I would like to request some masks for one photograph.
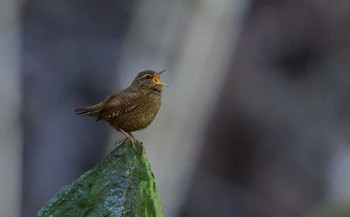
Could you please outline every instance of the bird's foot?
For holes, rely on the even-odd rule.
[[[135,139],[130,139],[126,137],[125,139],[121,140],[115,142],[115,147],[117,147],[128,140],[132,143],[132,146],[135,151],[137,151],[137,149],[135,145],[139,142]],[[144,148],[142,144],[142,142],[140,142],[141,146],[142,153],[144,153]]]
[[[137,151],[137,149],[135,145],[138,143],[140,143],[141,147],[141,156],[144,152],[145,154],[145,150],[142,142],[138,142],[133,136],[130,132],[126,132],[120,129],[119,129],[125,136],[126,137],[124,141],[128,139],[132,144],[133,149],[136,151]]]
[[[128,139],[129,139],[132,144],[134,150],[137,151],[136,146],[135,146],[137,143],[138,142],[135,138],[131,137],[129,138],[125,138]]]
[[[120,129],[120,133],[121,131],[126,137],[124,141],[127,139],[131,142],[134,150],[137,151],[135,144],[137,144],[138,141],[136,140],[130,132],[126,132]]]
[[[133,149],[136,151],[138,151],[136,146],[134,146],[138,143],[140,144],[141,148],[141,155],[145,153],[145,148],[144,150],[143,142],[141,142],[137,141],[134,137],[130,138],[125,138],[125,140],[129,140],[132,144]]]

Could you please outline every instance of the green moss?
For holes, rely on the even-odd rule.
[[[37,217],[111,217],[142,217],[146,216],[159,217],[163,216],[160,199],[153,173],[147,158],[144,154],[141,154],[141,144],[136,144],[137,150],[134,150],[130,142],[124,142],[112,151],[105,160],[94,168],[83,175],[70,185],[64,187],[50,199],[44,207],[38,212]]]

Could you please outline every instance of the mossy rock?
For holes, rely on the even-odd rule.
[[[141,150],[141,143],[135,145],[137,150],[134,149],[129,141],[125,141],[112,151],[104,161],[83,175],[71,184],[64,187],[50,199],[44,207],[37,213],[36,217],[148,217],[163,217],[160,199],[156,183],[148,160]]]

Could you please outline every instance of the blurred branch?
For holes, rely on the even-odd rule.
[[[130,142],[124,142],[113,150],[105,160],[94,168],[83,175],[70,185],[64,187],[38,212],[37,217],[49,216],[52,217],[61,217],[66,216],[73,217],[92,216],[96,217],[101,216],[118,216],[122,217],[131,216],[144,216],[161,217],[163,216],[159,194],[148,160],[144,154],[141,155],[141,143],[137,144],[137,150],[134,150]]]

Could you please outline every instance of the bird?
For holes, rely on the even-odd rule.
[[[134,149],[136,150],[135,145],[137,141],[131,133],[148,127],[154,119],[160,108],[161,104],[161,97],[163,86],[169,86],[159,80],[160,75],[167,70],[157,72],[150,70],[144,70],[146,71],[139,72],[129,87],[119,92],[114,93],[110,95],[103,101],[94,105],[77,108],[74,111],[76,115],[96,116],[96,121],[106,121],[116,130],[125,135],[126,139],[130,140]],[[141,143],[142,149],[143,151],[143,147]]]

